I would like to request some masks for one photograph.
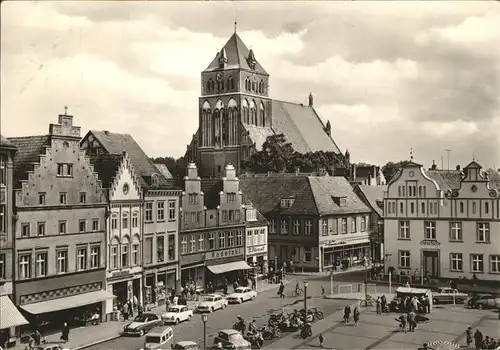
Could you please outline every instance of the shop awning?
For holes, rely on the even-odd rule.
[[[28,324],[29,323],[23,316],[19,311],[11,300],[7,295],[2,295],[4,296],[0,296],[0,315],[1,313],[0,322],[0,329],[7,329],[11,327],[14,327]]]
[[[215,274],[221,274],[227,272],[239,270],[247,270],[252,268],[244,261],[236,261],[238,262],[234,262],[223,264],[208,266],[207,266],[210,271]]]
[[[32,314],[42,314],[44,313],[74,308],[99,302],[106,300],[116,298],[113,294],[104,290],[86,293],[85,293],[57,299],[20,306],[28,312]]]

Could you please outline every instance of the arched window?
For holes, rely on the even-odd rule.
[[[261,101],[260,106],[260,116],[259,125],[261,126],[265,126],[265,110],[264,105]]]
[[[465,203],[461,202],[459,204],[460,209],[460,213],[464,213],[464,204]]]
[[[231,99],[228,103],[228,107],[227,105],[228,111],[228,145],[232,145],[236,144],[237,126],[237,104],[235,100]]]
[[[212,80],[210,80],[211,88],[212,93],[215,89],[215,82]]]
[[[257,84],[254,80],[252,83],[252,91],[255,92],[256,92],[256,88]]]
[[[211,111],[211,107],[208,101],[205,101],[202,107],[202,118],[201,122],[202,138],[201,142],[202,146],[207,146],[212,145],[213,125],[212,126]]]
[[[398,197],[401,197],[401,193],[402,195],[401,190],[401,186],[398,186]]]
[[[242,103],[243,121],[243,123],[248,124],[249,124],[249,107],[248,102],[245,98]]]
[[[223,105],[221,101],[219,100],[216,104],[215,109],[213,113],[214,136],[214,140],[215,146],[220,146],[221,144],[221,130],[223,111]]]
[[[250,103],[249,110],[250,108],[250,120],[249,124],[254,125],[256,124],[256,107],[255,102],[253,99]]]
[[[421,213],[424,214],[425,214],[425,203],[421,203]]]
[[[230,76],[229,78],[228,76],[227,83],[227,88],[229,91],[233,91],[234,89],[234,79]]]
[[[206,84],[206,91],[209,92],[211,91],[211,80],[208,80]]]
[[[259,84],[258,92],[261,94],[265,93],[264,92],[264,84],[262,79]]]
[[[245,89],[248,91],[252,90],[251,89],[251,83],[249,78],[247,77],[245,80]]]

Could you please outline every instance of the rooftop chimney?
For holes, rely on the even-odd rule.
[[[432,165],[430,169],[432,170],[436,170],[437,168],[437,164],[436,166],[434,159]]]
[[[461,170],[461,166],[460,165],[456,165],[456,170],[459,171]]]

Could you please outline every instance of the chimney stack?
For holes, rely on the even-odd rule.
[[[461,166],[460,165],[456,165],[456,170],[459,171],[461,170]]]
[[[433,162],[431,166],[430,170],[436,170],[437,168],[437,164],[436,166],[434,159]]]

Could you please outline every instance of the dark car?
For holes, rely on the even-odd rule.
[[[468,307],[473,308],[481,308],[482,304],[486,302],[487,302],[488,299],[494,299],[493,295],[489,293],[479,293],[475,294],[469,299],[467,303]]]
[[[144,314],[136,317],[133,322],[127,324],[124,328],[123,334],[128,335],[133,335],[142,336],[147,333],[152,329],[157,326],[164,324],[159,315],[154,314],[150,313],[144,313]]]

